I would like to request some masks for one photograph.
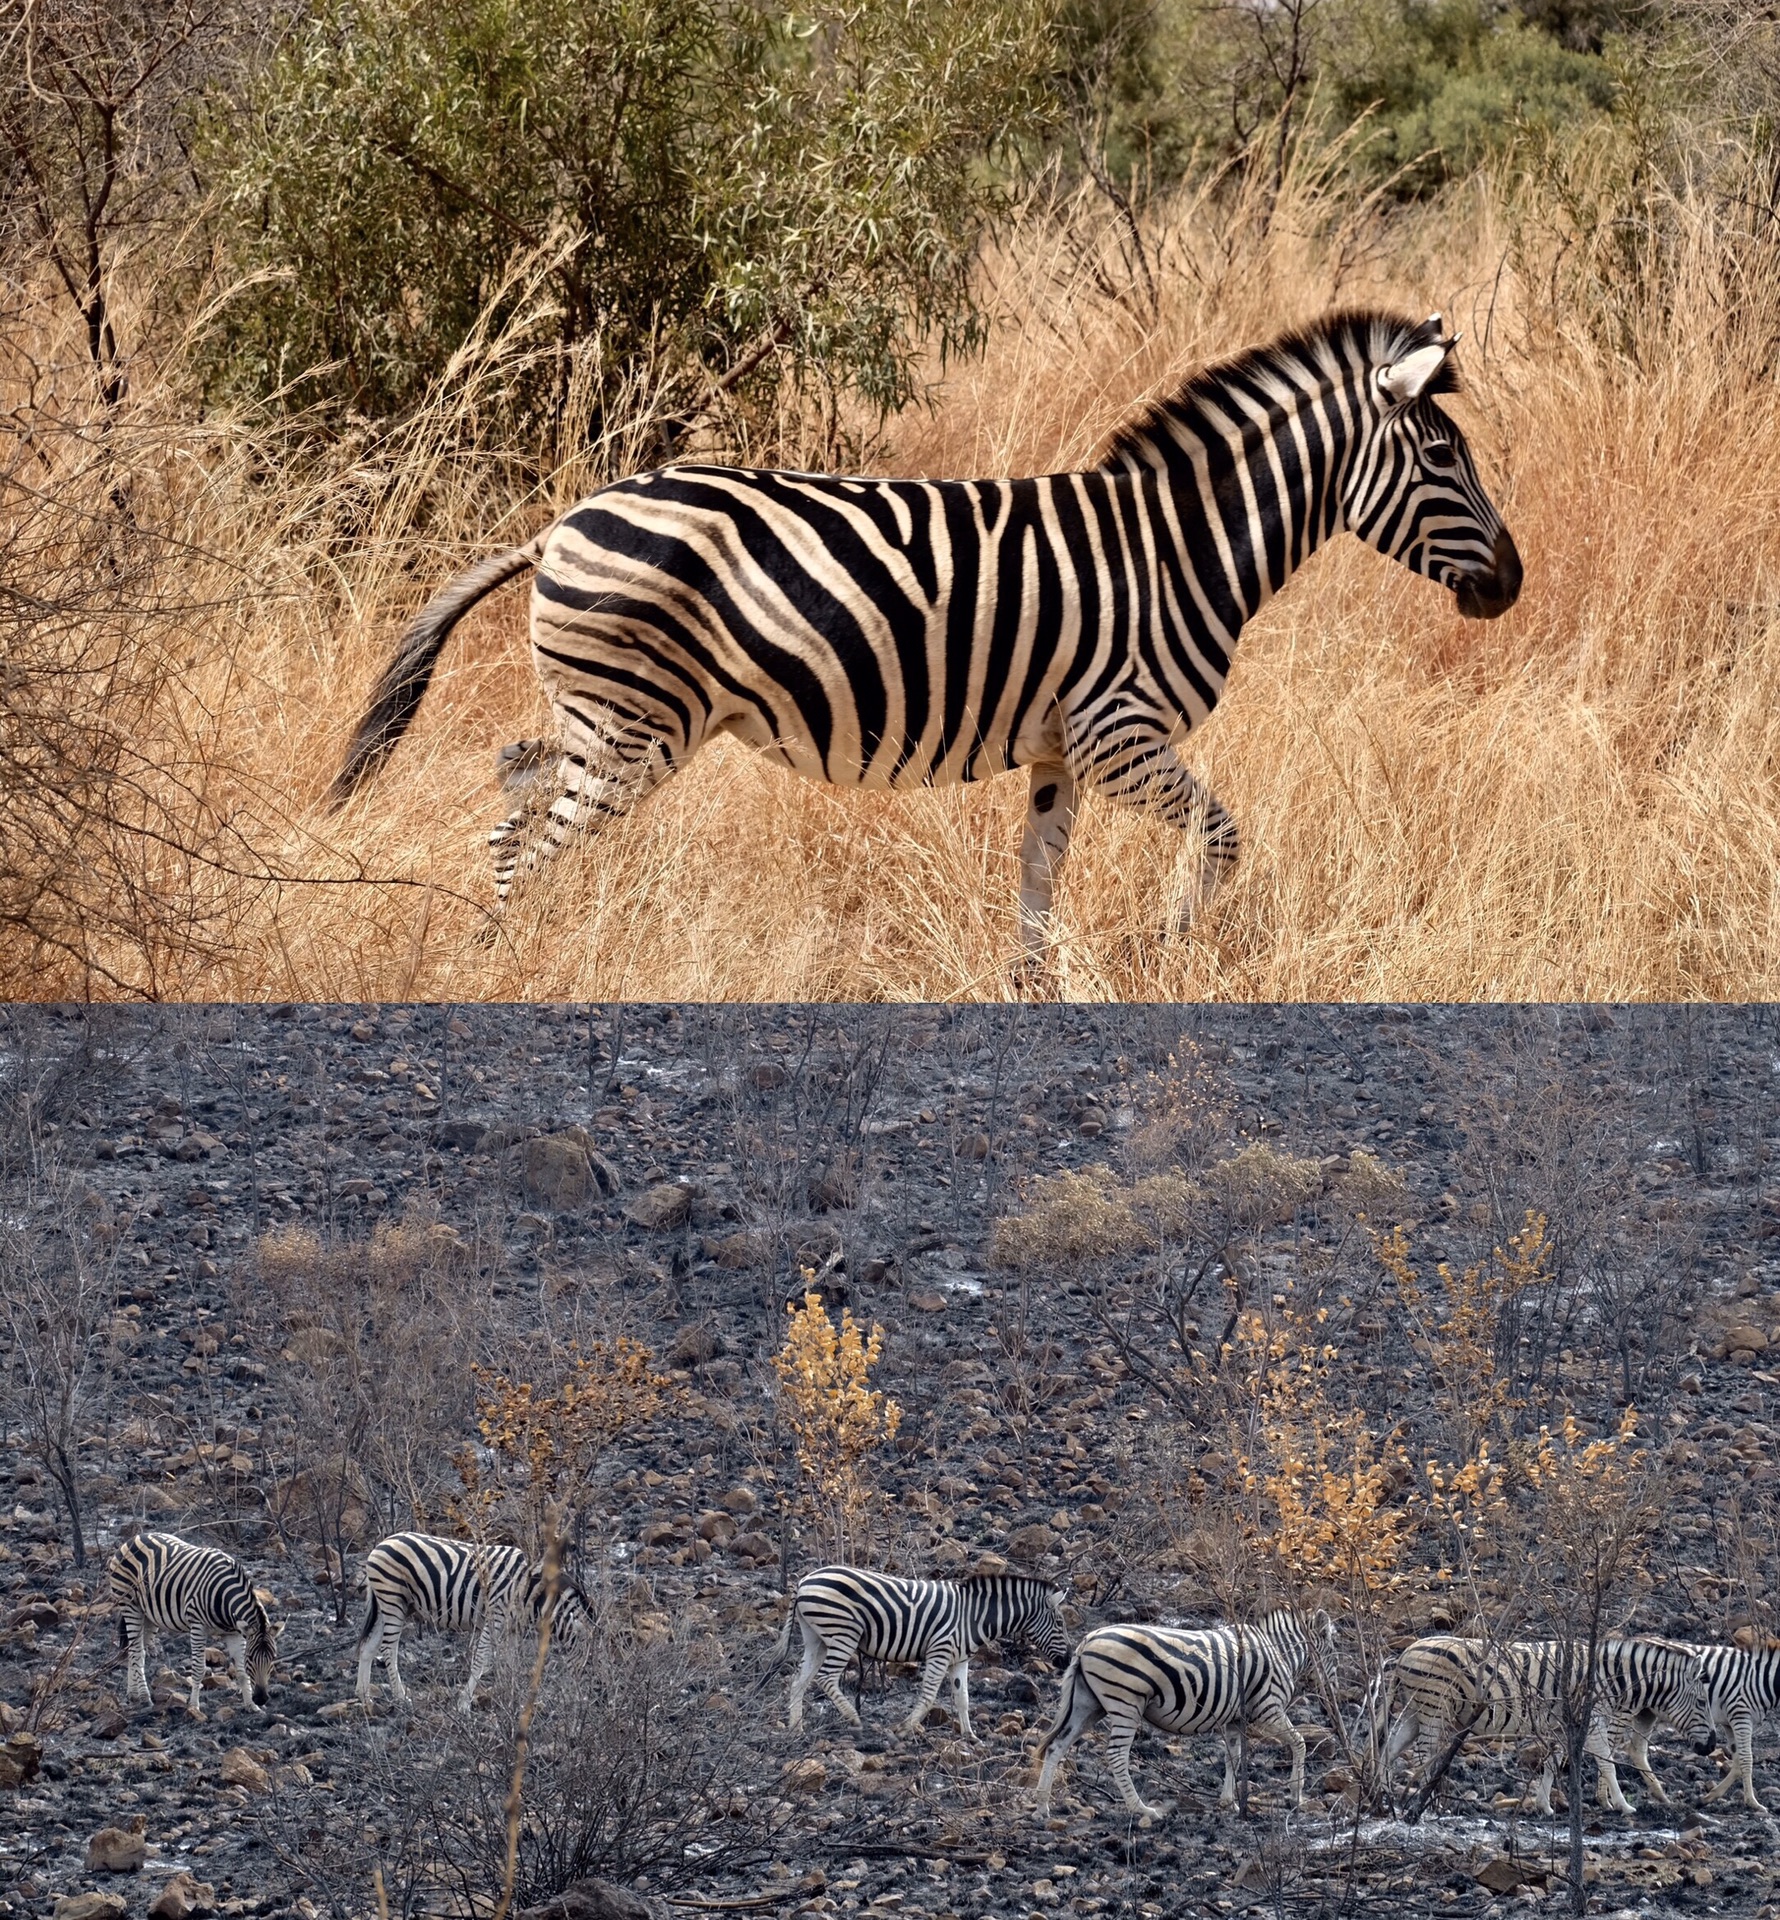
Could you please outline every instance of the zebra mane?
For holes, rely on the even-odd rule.
[[[1146,446],[1169,439],[1166,429],[1175,422],[1193,429],[1204,406],[1224,400],[1234,384],[1252,384],[1257,377],[1276,372],[1299,386],[1308,378],[1318,384],[1338,379],[1357,364],[1383,367],[1415,348],[1436,343],[1445,336],[1434,323],[1376,309],[1336,309],[1308,326],[1287,330],[1271,342],[1208,364],[1188,377],[1173,393],[1149,401],[1117,429],[1094,466],[1102,471],[1124,467],[1142,459]],[[1426,395],[1456,392],[1460,386],[1455,356],[1450,352],[1422,392]]]

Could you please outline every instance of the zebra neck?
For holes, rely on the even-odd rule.
[[[1345,527],[1343,488],[1361,430],[1364,403],[1349,378],[1261,393],[1251,373],[1238,388],[1194,393],[1159,407],[1141,428],[1122,437],[1106,465],[1129,472],[1159,471],[1186,505],[1183,522],[1202,519],[1216,544],[1241,620],[1252,617],[1319,548]]]

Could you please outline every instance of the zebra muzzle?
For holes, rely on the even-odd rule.
[[[1521,589],[1523,574],[1522,564],[1514,542],[1504,527],[1495,538],[1492,570],[1461,577],[1455,588],[1458,612],[1467,619],[1493,619],[1499,617],[1515,604]]]

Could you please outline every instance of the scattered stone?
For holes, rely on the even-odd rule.
[[[51,1920],[121,1920],[126,1911],[126,1901],[117,1894],[92,1892],[59,1896],[52,1909]]]
[[[669,1909],[665,1901],[645,1897],[596,1876],[574,1882],[548,1902],[521,1911],[516,1920],[667,1920]]]
[[[771,1255],[770,1239],[757,1231],[745,1229],[731,1234],[716,1242],[713,1254],[716,1264],[725,1270],[736,1271],[752,1270],[767,1265]]]
[[[913,1310],[926,1314],[942,1313],[946,1311],[948,1303],[944,1294],[936,1289],[924,1289],[909,1294],[909,1305]]]
[[[734,1558],[755,1563],[766,1563],[776,1561],[779,1556],[779,1548],[776,1542],[761,1532],[740,1533],[729,1542],[729,1551]]]
[[[0,1750],[0,1788],[23,1786],[37,1777],[42,1762],[42,1748],[37,1739],[29,1733],[21,1730],[11,1734]]]
[[[759,1509],[758,1496],[750,1488],[739,1486],[724,1494],[718,1504],[728,1513],[741,1517],[751,1516]]]
[[[148,1920],[192,1920],[192,1916],[208,1914],[215,1910],[215,1892],[212,1884],[198,1881],[189,1871],[181,1870],[169,1879],[148,1909]]]
[[[661,1182],[647,1188],[632,1199],[625,1209],[625,1217],[630,1223],[647,1231],[669,1231],[683,1226],[689,1216],[693,1195],[690,1187],[674,1182]]]
[[[828,1770],[820,1759],[808,1758],[794,1763],[787,1770],[784,1777],[785,1790],[794,1794],[813,1796],[823,1791],[828,1781]]]
[[[237,1786],[254,1793],[264,1793],[270,1790],[270,1779],[264,1766],[244,1748],[233,1748],[224,1756],[219,1777],[223,1784]]]
[[[515,1152],[525,1190],[560,1211],[583,1206],[596,1190],[598,1184],[583,1143],[565,1134],[549,1134],[521,1142]]]
[[[87,1870],[117,1873],[139,1871],[146,1861],[146,1816],[136,1815],[127,1829],[110,1826],[101,1829],[89,1839],[86,1854]]]
[[[1489,1892],[1497,1894],[1511,1893],[1524,1886],[1544,1889],[1548,1883],[1549,1875],[1529,1863],[1518,1862],[1504,1855],[1495,1855],[1475,1870],[1473,1878]]]
[[[467,1154],[475,1152],[489,1130],[480,1121],[460,1120],[446,1121],[434,1129],[431,1137],[434,1145]]]
[[[702,1366],[722,1354],[724,1345],[721,1335],[708,1322],[698,1321],[682,1327],[668,1353],[669,1366],[684,1368]]]
[[[959,1144],[959,1154],[962,1159],[980,1161],[987,1159],[991,1150],[991,1143],[987,1133],[979,1131],[964,1134]]]
[[[1054,1549],[1057,1538],[1048,1524],[1036,1523],[1016,1528],[1007,1539],[1007,1552],[1010,1559],[1023,1566],[1031,1566]]]

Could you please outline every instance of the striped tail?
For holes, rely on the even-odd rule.
[[[1079,1656],[1072,1656],[1063,1677],[1058,1708],[1054,1722],[1046,1731],[1036,1751],[1037,1756],[1041,1761],[1069,1721],[1074,1704],[1076,1689],[1080,1683]]]
[[[431,599],[404,631],[395,653],[381,675],[327,798],[331,808],[342,806],[377,769],[398,744],[416,714],[446,640],[463,615],[495,588],[539,562],[549,528],[528,543],[488,557],[454,578]]]

